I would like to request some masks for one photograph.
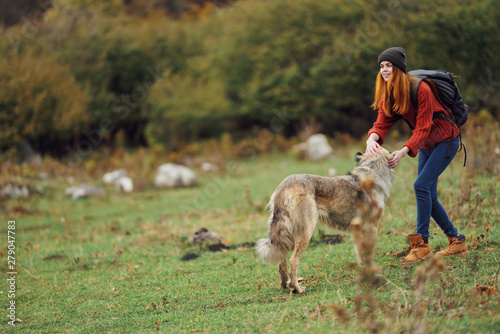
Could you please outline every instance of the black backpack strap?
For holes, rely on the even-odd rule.
[[[411,99],[412,103],[415,109],[415,115],[417,115],[418,109],[418,93],[419,87],[423,79],[424,78],[418,77],[415,78],[417,79],[416,83],[412,83],[411,86],[411,93],[410,91]]]
[[[460,144],[458,152],[460,152],[463,148],[464,152],[464,163],[463,167],[465,167],[466,166],[467,154],[465,145],[462,142],[461,133],[459,133],[460,140]]]
[[[403,119],[405,121],[412,131],[415,129],[409,121],[404,118],[400,115],[398,115],[396,114],[398,118]]]
[[[411,100],[415,110],[415,118],[417,117],[418,111],[418,90],[423,78],[419,77],[414,77],[418,80],[416,82],[411,84],[410,91]],[[411,130],[415,130],[414,129],[410,122],[403,118],[410,128]]]
[[[447,157],[445,158],[449,159],[450,157],[453,139],[454,139],[454,131],[452,123],[454,121],[442,112],[434,112],[433,114],[433,118],[437,118],[445,120],[449,122],[452,128],[452,133],[450,142],[449,147],[447,153]]]

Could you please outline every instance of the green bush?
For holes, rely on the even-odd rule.
[[[68,67],[57,63],[55,57],[34,55],[30,51],[21,55],[4,58],[0,58],[0,122],[2,130],[0,134],[0,148],[4,150],[27,141],[37,150],[51,151],[57,155],[57,149],[63,148],[62,144],[67,143],[72,140],[74,135],[83,130],[88,122],[88,117],[84,112],[88,102],[85,92],[80,88],[71,75]]]
[[[494,92],[498,87],[498,79],[493,76],[500,72],[500,64],[498,56],[500,49],[500,41],[499,26],[500,12],[497,1],[489,0],[485,1],[458,1],[455,6],[453,1],[440,1],[437,6],[433,6],[427,1],[416,2],[405,23],[404,30],[412,44],[411,54],[415,57],[414,68],[441,68],[462,76],[457,81],[465,100],[472,112],[477,112],[482,107],[487,107],[493,110],[497,115],[500,108],[500,101],[499,94]]]

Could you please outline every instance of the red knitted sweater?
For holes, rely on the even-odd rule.
[[[432,149],[438,144],[445,141],[450,141],[458,136],[459,130],[455,124],[445,120],[437,118],[433,118],[433,113],[439,111],[448,114],[435,97],[431,89],[427,83],[421,82],[418,92],[418,114],[416,118],[415,113],[415,109],[410,101],[408,112],[401,116],[414,127],[412,137],[403,145],[408,147],[410,151],[409,156],[416,157],[420,148],[427,149]],[[382,145],[385,141],[386,135],[389,130],[400,118],[398,117],[387,117],[383,111],[382,101],[379,106],[378,117],[372,128],[368,131],[368,137],[372,133],[378,134],[380,138],[378,142]],[[453,128],[453,139],[452,137],[452,127]]]

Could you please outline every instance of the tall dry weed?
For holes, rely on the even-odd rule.
[[[373,265],[370,267],[362,267],[358,277],[358,282],[361,292],[357,294],[354,300],[356,318],[362,327],[366,328],[370,332],[374,334],[384,329],[384,323],[377,321],[377,315],[382,306],[380,301],[373,293],[383,282],[379,268]],[[353,238],[355,236],[361,240],[361,245],[366,245],[361,249],[357,249],[360,253],[364,252],[368,253],[372,251],[372,248],[376,241],[370,237],[371,233],[364,233],[368,229],[377,229],[379,221],[383,213],[383,208],[379,206],[374,196],[373,190],[375,183],[372,178],[360,179],[360,187],[367,196],[367,202],[360,201],[358,204],[360,214],[351,221]],[[359,254],[361,258],[369,254]]]
[[[500,122],[485,110],[481,110],[477,115],[471,115],[465,125],[461,128],[462,138],[467,150],[467,166],[466,170],[469,175],[472,176],[482,173],[489,175],[498,175],[500,172],[500,154],[498,153],[500,149],[500,131],[497,130],[500,128]]]
[[[310,119],[305,119],[301,120],[297,126],[297,136],[301,142],[305,141],[311,136],[318,133],[322,130],[324,125],[313,118],[308,118]]]

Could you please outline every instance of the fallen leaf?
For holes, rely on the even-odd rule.
[[[484,249],[487,251],[492,251],[495,249],[491,247],[488,247]]]
[[[301,277],[299,277],[298,280],[300,282],[308,283],[312,283],[313,284],[318,282],[319,280],[319,278],[315,278],[311,280],[308,280]]]
[[[490,288],[480,284],[478,284],[474,287],[473,291],[477,292],[478,293],[483,293],[483,292],[490,296],[496,292],[496,289],[494,288]]]

